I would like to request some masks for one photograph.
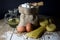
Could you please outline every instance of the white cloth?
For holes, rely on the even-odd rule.
[[[19,26],[25,26],[27,23],[31,23],[35,25],[36,23],[37,25],[38,18],[37,14],[35,17],[32,15],[21,14],[20,17],[20,21]]]

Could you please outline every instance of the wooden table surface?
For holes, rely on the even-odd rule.
[[[3,34],[8,31],[12,31],[14,29],[12,28],[7,24],[5,23],[4,19],[1,19],[0,22],[0,36]],[[60,32],[58,31],[57,32],[60,36]],[[3,39],[0,37],[0,40],[3,40],[5,39]]]
[[[5,23],[4,19],[1,19],[0,22],[0,37],[2,35],[6,32],[8,31],[12,31],[14,29],[12,28],[7,24]],[[3,40],[1,37],[0,38],[0,40]]]

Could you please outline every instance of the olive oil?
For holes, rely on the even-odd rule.
[[[18,18],[11,18],[13,19],[8,19],[8,23],[12,28],[16,28],[17,24],[18,26],[19,20]]]

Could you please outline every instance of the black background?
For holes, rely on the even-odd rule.
[[[17,8],[20,4],[28,2],[35,2],[44,1],[44,6],[40,7],[39,10],[39,14],[45,15],[53,17],[54,21],[55,19],[55,23],[59,29],[60,27],[60,21],[59,8],[60,10],[59,1],[57,0],[0,0],[0,19],[4,18],[5,13],[10,9],[12,9]]]

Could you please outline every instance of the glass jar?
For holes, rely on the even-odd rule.
[[[16,26],[17,26],[19,22],[19,18],[17,14],[18,14],[17,11],[17,9],[13,9],[15,10],[8,10],[8,13],[5,14],[5,18],[4,18],[6,23],[10,25],[12,28],[16,28]]]

